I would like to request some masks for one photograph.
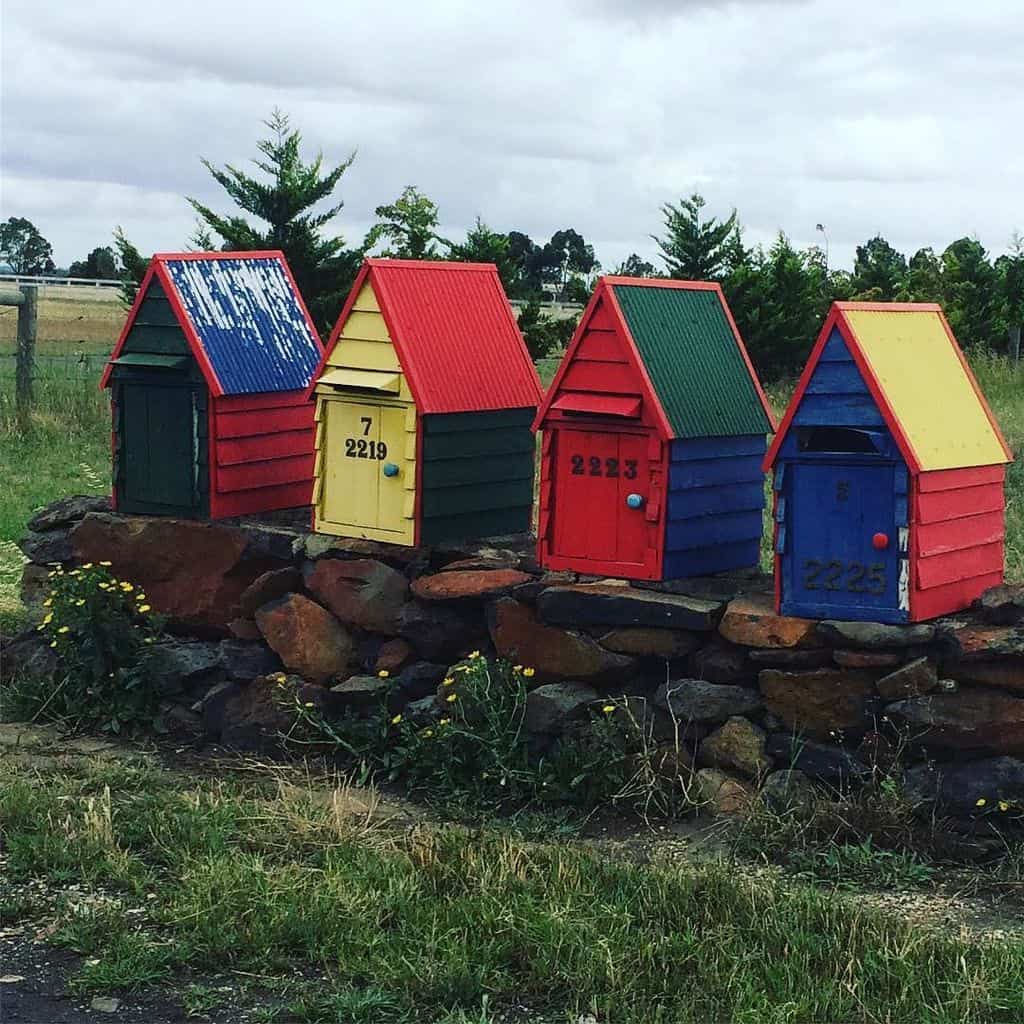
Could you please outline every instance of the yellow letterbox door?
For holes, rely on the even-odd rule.
[[[384,534],[394,534],[393,540],[411,542],[412,520],[405,515],[407,488],[414,483],[406,478],[414,465],[406,461],[406,408],[402,406],[329,399],[326,403],[326,446],[322,461],[324,477],[324,519],[350,529],[353,535],[377,539],[388,539]]]

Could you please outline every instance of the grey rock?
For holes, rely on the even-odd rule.
[[[745,651],[740,648],[718,643],[714,643],[695,652],[689,659],[689,670],[695,677],[711,682],[723,684],[732,684],[746,682],[756,682],[756,671],[747,660]]]
[[[529,693],[527,698],[524,725],[529,732],[553,735],[561,734],[570,724],[587,719],[589,707],[598,700],[598,693],[589,686],[579,683],[552,683],[538,687]]]
[[[724,602],[611,585],[563,586],[549,588],[537,598],[538,613],[542,621],[554,624],[578,626],[584,625],[637,626],[688,630],[709,631],[715,628],[725,608]]]
[[[940,813],[962,818],[980,816],[995,819],[1005,818],[1011,813],[1019,815],[1024,796],[1024,761],[1005,756],[963,763],[915,766],[904,773],[904,794],[923,811],[936,810]],[[1000,809],[1000,800],[1009,805],[1005,812]],[[985,801],[979,808],[978,801]]]
[[[91,1001],[90,1007],[93,1011],[108,1014],[113,1014],[117,1012],[121,1004],[120,1000],[114,997],[94,996]]]
[[[797,769],[785,769],[772,772],[766,777],[761,790],[762,798],[769,807],[778,812],[786,812],[805,815],[812,811],[817,797],[817,793],[814,784],[807,774]]]
[[[835,620],[824,620],[818,623],[816,631],[821,640],[837,646],[851,646],[869,649],[884,648],[901,648],[930,643],[936,636],[935,626],[930,624],[894,625],[866,622],[851,622]]]
[[[769,735],[766,745],[766,753],[813,778],[836,785],[862,779],[870,774],[870,769],[844,748],[812,741],[787,733]]]
[[[376,707],[387,695],[391,685],[389,680],[367,675],[356,675],[331,687],[329,692],[336,697],[331,699],[333,707],[364,711]]]
[[[832,661],[832,654],[829,650],[792,648],[757,648],[748,650],[747,654],[750,661],[759,668],[776,668],[786,670],[811,670],[828,666]]]
[[[417,726],[429,725],[441,717],[442,711],[442,705],[436,695],[431,695],[410,702],[405,706],[403,713],[411,723]]]
[[[73,561],[73,548],[69,527],[42,532],[28,531],[19,542],[19,547],[26,558],[33,563],[40,565],[46,565],[58,563],[63,564]]]
[[[203,641],[185,641],[172,639],[159,642],[151,647],[146,655],[147,666],[158,692],[165,695],[180,693],[197,683],[222,671],[221,649],[218,643]]]
[[[740,716],[733,716],[703,740],[698,750],[698,763],[704,766],[724,769],[754,778],[762,777],[772,768],[773,760],[766,753],[766,733],[759,726]]]
[[[979,600],[981,616],[985,621],[995,625],[1014,625],[1024,622],[1024,587],[1003,585],[988,589]]]
[[[759,711],[763,705],[761,695],[755,690],[739,686],[717,684],[695,679],[682,679],[661,684],[654,697],[655,703],[683,721],[702,722],[720,722],[737,715],[748,715]]]
[[[927,693],[936,688],[938,683],[935,667],[927,658],[921,657],[902,666],[876,682],[876,689],[885,700],[892,701]]]
[[[482,646],[487,636],[483,615],[464,612],[445,605],[427,605],[417,601],[410,601],[403,606],[397,618],[397,633],[408,641],[423,658],[445,660],[456,658]]]
[[[406,703],[432,695],[448,673],[448,669],[443,665],[429,662],[415,662],[404,669],[390,680],[391,684],[390,689],[396,700]]]
[[[108,496],[89,496],[77,495],[58,500],[45,507],[28,521],[28,529],[39,532],[44,532],[72,525],[82,519],[91,512],[110,512],[112,502]]]
[[[222,640],[219,645],[220,663],[230,679],[244,682],[279,671],[283,668],[279,658],[264,644],[257,642],[246,642],[238,640]]]
[[[240,617],[250,619],[260,607],[291,592],[303,592],[303,575],[296,567],[286,567],[280,569],[270,570],[257,577],[242,593],[239,600]]]

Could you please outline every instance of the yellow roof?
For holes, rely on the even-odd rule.
[[[903,453],[921,472],[1007,463],[1013,459],[938,306],[923,306],[841,303],[837,306],[897,424],[902,439],[911,451]]]

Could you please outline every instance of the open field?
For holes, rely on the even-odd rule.
[[[64,296],[41,299],[36,389],[39,406],[32,435],[22,438],[14,432],[13,371],[14,310],[0,310],[0,464],[6,484],[0,492],[0,622],[16,614],[19,607],[16,593],[21,561],[15,544],[33,510],[68,493],[104,493],[109,480],[109,419],[107,399],[96,386],[105,359],[123,322],[124,310],[109,294],[106,302]],[[1024,364],[1013,366],[1004,358],[975,352],[970,359],[982,387],[1015,453],[1024,452]],[[1007,577],[1012,581],[1024,581],[1024,464],[1019,460],[1009,468],[1007,487]],[[768,387],[769,395],[776,410],[783,411],[793,388],[792,380]],[[538,363],[543,382],[549,383],[557,366],[557,359],[547,358]]]
[[[25,1020],[57,1019],[46,993],[70,981],[72,1000],[61,1004],[64,1022],[94,1019],[70,1012],[96,995],[122,998],[118,1019],[156,1024],[187,1018],[234,1024],[244,1021],[367,1024],[572,1024],[585,1021],[645,1024],[726,1021],[766,1024],[830,1021],[992,1023],[1024,1020],[1024,942],[1014,926],[1001,930],[949,893],[930,902],[912,892],[840,891],[737,861],[688,825],[668,835],[642,830],[611,840],[572,835],[552,840],[552,822],[536,821],[528,834],[511,822],[475,830],[435,822],[421,810],[331,777],[253,764],[203,762],[122,749],[95,740],[61,741],[42,730],[0,726],[10,756],[0,762],[0,819],[5,840],[0,878],[0,955],[5,971],[27,979],[6,989]]]

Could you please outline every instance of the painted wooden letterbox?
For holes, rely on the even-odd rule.
[[[1004,473],[1012,455],[939,306],[930,304],[834,303],[766,460],[765,470],[774,470],[776,596],[782,613],[814,617],[894,623],[923,620],[965,608],[986,589],[1002,582],[1004,559]]]
[[[100,384],[111,388],[113,423],[113,503],[118,510],[131,513],[218,518],[310,505],[313,473],[313,413],[305,395],[323,348],[281,251],[160,254],[153,257]]]
[[[530,529],[533,497],[534,444],[530,426],[541,396],[539,381],[493,264],[367,259],[363,265],[334,330],[311,389],[316,399],[316,476],[314,490],[314,529],[323,533],[413,545],[522,532]]]
[[[774,419],[719,286],[709,283],[606,277],[600,279],[534,423],[543,432],[538,541],[540,562],[547,567],[644,580],[656,580],[708,574],[758,564],[764,502],[761,462]]]

